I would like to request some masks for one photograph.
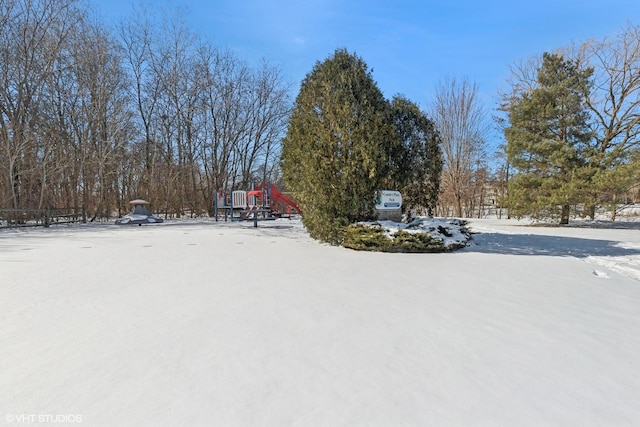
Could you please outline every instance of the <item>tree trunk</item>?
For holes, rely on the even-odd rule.
[[[561,218],[560,221],[560,225],[567,225],[569,222],[570,205],[563,205],[562,208]]]

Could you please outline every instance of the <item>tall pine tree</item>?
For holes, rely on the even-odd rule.
[[[395,144],[397,137],[390,115],[389,106],[373,79],[366,64],[361,58],[342,49],[337,49],[334,54],[323,62],[318,62],[304,80],[295,103],[287,133],[283,141],[281,163],[285,183],[299,203],[303,211],[303,222],[312,237],[333,244],[341,244],[344,227],[351,223],[372,218],[374,210],[376,194],[388,172],[386,146]]]
[[[593,133],[589,126],[589,117],[584,100],[590,91],[592,69],[580,69],[575,62],[564,59],[561,55],[545,53],[537,77],[537,87],[523,94],[510,105],[509,112],[510,127],[505,129],[509,162],[517,171],[509,183],[507,201],[511,215],[518,217],[529,216],[536,218],[558,218],[561,224],[568,223],[571,205],[592,203],[589,187],[593,176],[593,169],[589,167],[590,159],[594,154],[591,144]]]

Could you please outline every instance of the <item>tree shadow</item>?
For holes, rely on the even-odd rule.
[[[492,254],[521,255],[566,256],[582,258],[592,256],[625,256],[640,255],[640,248],[627,248],[619,246],[620,242],[605,240],[523,234],[481,233],[474,234],[470,245],[460,251],[465,252],[475,252]]]
[[[574,228],[601,229],[612,229],[635,230],[640,230],[640,221],[622,221],[603,221],[583,222],[571,223],[567,226],[563,227]]]

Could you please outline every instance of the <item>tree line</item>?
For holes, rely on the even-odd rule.
[[[19,209],[51,207],[85,207],[91,216],[106,218],[127,209],[127,201],[143,196],[161,213],[175,216],[212,212],[214,190],[247,185],[254,180],[278,180],[279,142],[286,127],[290,109],[289,88],[279,69],[266,62],[251,67],[231,51],[219,49],[190,30],[178,13],[164,14],[141,9],[112,30],[97,22],[76,0],[0,0],[0,206]]]
[[[190,30],[179,13],[139,9],[114,28],[108,28],[94,18],[79,0],[0,0],[0,207],[18,209],[51,207],[86,208],[91,218],[105,218],[128,211],[127,201],[141,196],[150,201],[156,211],[169,216],[212,213],[215,189],[247,187],[254,179],[282,183],[281,152],[283,138],[293,134],[292,125],[296,107],[281,71],[267,62],[251,66],[232,51],[220,49]],[[619,203],[634,200],[628,189],[638,182],[638,132],[640,93],[640,30],[630,23],[620,34],[571,46],[514,65],[495,118],[506,139],[495,154],[489,148],[490,115],[478,96],[478,87],[468,78],[448,78],[439,83],[432,104],[424,111],[401,95],[385,102],[386,116],[396,130],[393,141],[405,140],[403,150],[388,142],[386,168],[414,175],[412,187],[406,177],[390,174],[380,185],[403,188],[415,209],[441,216],[482,216],[487,205],[507,208],[511,216],[567,219],[568,214],[593,215],[597,206],[606,206],[614,213]],[[442,170],[436,180],[417,182],[437,169],[433,164],[423,171],[410,170],[438,157],[412,147],[422,127],[423,136],[438,138]],[[402,151],[404,159],[389,155]],[[354,191],[343,182],[345,191]]]

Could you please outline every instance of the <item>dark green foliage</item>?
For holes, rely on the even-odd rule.
[[[590,90],[592,69],[580,69],[575,62],[568,60],[559,55],[544,53],[542,67],[538,70],[537,87],[531,91],[523,93],[509,108],[510,127],[505,130],[509,160],[517,172],[509,183],[507,202],[511,214],[516,217],[525,216],[559,218],[561,223],[568,223],[570,205],[589,202],[592,171],[589,167],[590,158],[595,154],[589,145],[594,135],[589,126],[589,117],[586,107],[585,100]]]
[[[447,237],[451,237],[452,235],[448,229],[442,226],[438,226],[438,230],[439,232]]]
[[[426,233],[411,233],[401,230],[393,234],[393,252],[417,253],[440,252],[445,252],[451,250],[444,246],[442,240],[432,237]]]
[[[431,216],[438,198],[443,163],[440,138],[432,121],[427,118],[425,114],[421,112],[416,104],[403,97],[395,96],[391,104],[393,121],[399,136],[395,146],[389,148],[390,173],[387,179],[386,188],[399,190],[403,196],[403,209],[407,211],[412,208],[425,209]]]
[[[352,224],[345,229],[343,246],[348,248],[358,250],[390,252],[392,245],[392,240],[386,236],[383,228],[378,224],[370,225],[356,224]]]
[[[375,196],[387,174],[386,146],[394,143],[397,137],[390,115],[389,106],[373,80],[363,60],[343,49],[339,49],[327,61],[317,63],[304,80],[294,106],[288,130],[283,142],[281,160],[284,181],[304,211],[303,222],[312,237],[333,244],[341,244],[344,227],[355,222],[372,218],[375,204]]]

